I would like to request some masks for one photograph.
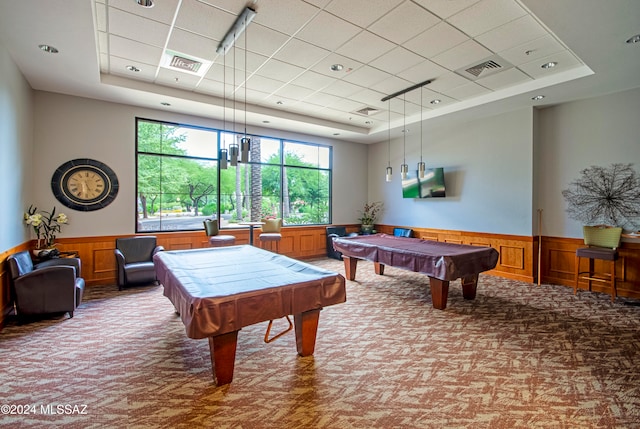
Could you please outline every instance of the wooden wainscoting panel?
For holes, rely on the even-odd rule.
[[[92,253],[93,267],[93,273],[98,274],[109,273],[114,277],[117,270],[115,260],[114,248],[106,249],[93,249]]]
[[[309,253],[314,251],[316,247],[316,236],[311,233],[306,234],[299,234],[299,238],[300,242],[299,246],[301,253]]]
[[[574,276],[573,265],[574,267],[575,254],[575,250],[559,248],[549,248],[547,251],[548,258],[543,258],[543,266],[547,267],[546,272],[550,275],[558,278],[562,278],[568,280],[572,280]]]
[[[518,270],[524,270],[524,254],[525,252],[523,247],[518,247],[502,245],[498,249],[500,255],[499,264],[504,267],[517,269]]]

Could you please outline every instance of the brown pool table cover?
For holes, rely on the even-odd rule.
[[[397,237],[384,234],[376,234],[350,237],[343,237],[334,239],[333,243],[335,250],[341,252],[346,256],[353,257],[426,274],[435,278],[446,281],[450,281],[492,269],[496,266],[499,255],[498,251],[490,247],[474,246],[439,242],[415,238]]]
[[[157,277],[164,287],[164,295],[168,297],[181,317],[188,337],[195,339],[210,337],[238,330],[245,326],[325,307],[346,301],[345,279],[342,275],[296,260],[251,246],[244,245],[226,247],[160,252],[154,256]]]

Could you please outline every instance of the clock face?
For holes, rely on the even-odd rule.
[[[114,172],[106,164],[90,159],[76,159],[63,164],[53,173],[51,184],[53,193],[60,202],[72,209],[82,211],[91,211],[100,209],[111,203],[116,197],[118,190],[118,180]]]

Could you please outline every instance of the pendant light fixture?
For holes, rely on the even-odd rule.
[[[226,75],[226,55],[223,60],[223,131],[219,134],[220,138],[219,152],[218,156],[220,169],[228,169],[228,151],[226,148],[225,139],[226,141]]]
[[[418,162],[418,175],[420,179],[424,178],[425,174],[425,164],[423,161],[423,115],[422,117],[423,111],[423,89],[424,88],[420,87],[420,110],[421,108],[420,117],[420,162]]]
[[[236,78],[235,80],[236,72],[236,50],[234,44],[234,48],[233,71],[233,81],[232,79],[233,87],[233,128],[232,141],[229,146],[230,166],[237,166],[239,153],[239,147],[237,142],[236,125]],[[234,33],[234,41],[238,38]]]
[[[408,172],[408,166],[406,163],[406,137],[407,133],[406,124],[406,97],[403,93],[403,151],[403,163],[400,168],[401,172],[401,179],[406,181]]]
[[[390,151],[391,137],[391,99],[389,99],[388,112],[388,165],[386,169],[386,182],[391,182],[392,180],[392,168],[390,162],[390,157],[391,149]]]
[[[241,161],[243,163],[248,163],[249,159],[249,155],[251,140],[247,135],[247,111],[246,113],[247,105],[247,76],[248,72],[247,59],[247,43],[248,33],[245,33],[244,56],[245,79],[244,80],[244,132],[243,136],[240,141]],[[245,21],[244,28],[248,23],[246,21],[247,17],[245,17]]]

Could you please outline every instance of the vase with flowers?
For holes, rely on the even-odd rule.
[[[63,213],[56,214],[55,206],[50,212],[46,211],[38,211],[37,207],[31,205],[28,210],[24,214],[24,222],[28,225],[32,227],[36,235],[37,239],[36,247],[33,254],[38,257],[43,250],[48,250],[50,254],[55,247],[56,234],[60,234],[62,225],[67,224],[68,220],[67,216]]]
[[[361,225],[361,234],[370,234],[374,232],[374,225],[377,220],[378,216],[383,209],[383,202],[372,202],[370,203],[366,203],[362,211],[360,211],[361,215],[358,219]]]

